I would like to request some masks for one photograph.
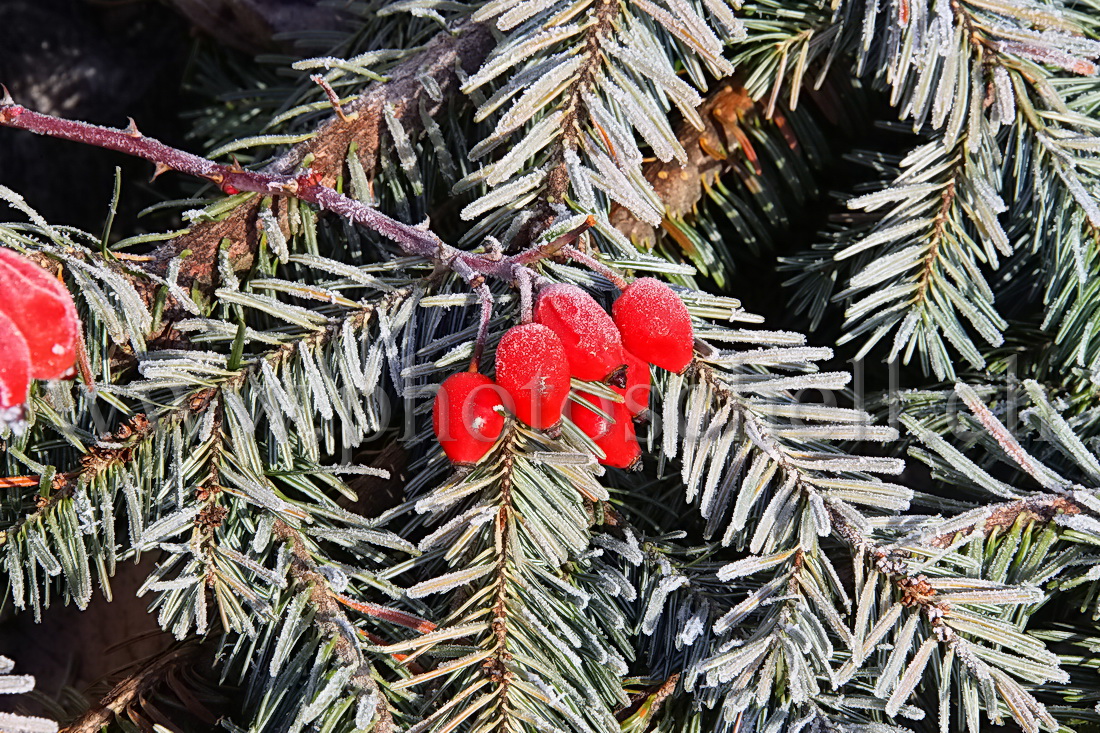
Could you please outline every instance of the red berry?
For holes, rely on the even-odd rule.
[[[0,311],[0,427],[17,425],[21,422],[23,414],[23,406],[26,401],[30,384],[28,348],[22,334],[13,321]]]
[[[623,396],[628,410],[631,416],[636,417],[647,409],[650,403],[651,383],[651,376],[648,364],[624,348],[624,354],[626,361],[626,381],[624,387],[613,387],[614,391]]]
[[[604,458],[598,459],[600,464],[618,468],[631,469],[641,462],[641,452],[629,410],[625,404],[579,391],[577,395],[587,400],[612,417],[613,421],[602,416],[578,402],[569,402],[568,415],[571,421],[604,452]]]
[[[500,388],[487,376],[472,372],[462,372],[450,376],[442,384],[436,395],[433,406],[433,426],[435,434],[449,459],[456,464],[473,464],[479,461],[491,448],[502,432],[505,420],[502,412],[503,404]]]
[[[571,375],[584,381],[605,381],[621,369],[625,363],[621,336],[612,319],[596,301],[578,287],[566,284],[554,284],[540,290],[535,309],[535,320],[555,332],[561,341],[567,356]]]
[[[522,422],[539,430],[549,428],[559,423],[570,386],[569,366],[562,342],[552,330],[541,324],[531,323],[510,328],[502,338],[496,352],[496,382],[511,395],[516,417]]]
[[[65,286],[32,261],[8,249],[0,248],[0,309],[23,335],[28,351],[31,377],[37,379],[55,379],[70,375],[75,362],[79,327],[79,320],[70,294]]]
[[[612,306],[613,318],[621,333],[624,347],[636,356],[650,363],[675,373],[682,373],[693,359],[694,336],[690,316],[680,297],[667,285],[653,278],[639,278],[626,287]]]

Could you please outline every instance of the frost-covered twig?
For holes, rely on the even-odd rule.
[[[275,197],[293,196],[368,228],[397,243],[407,254],[422,257],[456,273],[480,296],[483,312],[474,361],[478,361],[484,346],[492,299],[485,282],[487,277],[505,281],[514,287],[542,278],[530,272],[529,265],[560,252],[586,264],[609,277],[622,288],[626,282],[601,263],[577,250],[570,244],[594,224],[591,216],[582,224],[547,244],[533,246],[515,255],[503,256],[495,250],[479,253],[468,252],[447,244],[426,228],[405,224],[324,184],[320,175],[307,170],[294,175],[245,170],[236,164],[224,165],[169,146],[141,134],[134,122],[124,131],[56,117],[23,108],[6,95],[0,102],[0,125],[117,151],[148,160],[156,166],[156,175],[172,170],[209,180],[231,195],[243,192],[252,192]]]
[[[290,147],[264,169],[272,174],[286,174],[297,170],[307,158],[314,173],[320,175],[323,181],[332,185],[344,172],[349,146],[354,141],[358,157],[369,173],[377,164],[385,131],[384,109],[388,104],[396,120],[409,131],[417,131],[422,124],[422,114],[434,115],[457,94],[461,75],[475,72],[496,44],[487,25],[463,20],[438,34],[416,52],[388,71],[386,80],[369,86],[353,101],[343,105],[345,120],[334,114],[319,125],[309,139]],[[189,252],[177,274],[181,287],[188,292],[193,284],[210,293],[217,279],[219,253],[223,240],[231,243],[228,253],[231,262],[249,262],[259,245],[260,235],[254,223],[263,199],[253,196],[238,203],[228,214],[214,221],[200,221],[143,256],[141,269],[162,277],[183,252]],[[130,277],[150,307],[157,300],[159,289],[154,281]],[[169,302],[159,327],[163,336],[180,314]],[[11,99],[4,93],[0,105],[11,104]],[[285,216],[278,221],[286,233]]]

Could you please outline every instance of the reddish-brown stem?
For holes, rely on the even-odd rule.
[[[525,270],[533,280],[543,278],[528,270],[528,265],[556,253],[566,244],[573,241],[592,225],[592,220],[547,244],[505,257],[494,251],[479,254],[465,251],[446,244],[432,232],[397,221],[322,184],[307,170],[296,175],[264,173],[215,163],[202,157],[173,148],[141,134],[133,124],[128,130],[106,128],[34,112],[5,99],[0,105],[0,125],[105,148],[142,158],[154,163],[157,173],[174,170],[212,181],[229,194],[248,191],[270,196],[294,196],[366,227],[394,241],[408,254],[438,262],[460,276],[474,289],[479,289],[488,276],[516,285]]]
[[[532,278],[523,273],[518,283],[521,306],[521,323],[526,324],[530,323],[534,320],[533,305],[533,287]]]
[[[319,85],[325,93],[333,109],[339,118],[345,122],[354,119],[355,113],[350,116],[345,113],[341,104],[338,96],[330,84],[320,74],[310,75],[310,80]]]
[[[229,193],[235,190],[251,190],[270,194],[287,193],[281,189],[295,180],[293,176],[276,176],[252,173],[218,164],[196,155],[176,149],[141,134],[133,123],[127,130],[113,129],[55,117],[29,110],[19,105],[9,103],[0,105],[0,125],[113,150],[149,160],[157,166],[156,174],[174,170],[212,181]]]
[[[437,628],[436,624],[426,619],[392,608],[368,602],[358,601],[342,594],[333,592],[333,596],[338,602],[363,614],[408,628],[421,633],[429,633]]]
[[[562,248],[562,254],[572,259],[585,265],[594,271],[602,275],[609,280],[621,291],[625,289],[627,284],[624,278],[614,270],[593,257],[581,251],[573,245],[568,245]]]
[[[488,337],[489,324],[491,319],[493,303],[492,295],[488,286],[483,282],[474,288],[479,297],[481,308],[480,321],[469,371],[476,373],[479,369],[481,360]],[[519,277],[518,281],[523,282],[525,278]]]
[[[82,380],[87,387],[91,390],[95,390],[95,383],[91,367],[88,356],[82,328],[77,328],[76,351],[76,365]]]
[[[0,477],[0,488],[28,488],[38,486],[41,481],[40,477],[36,475],[24,475],[18,476]]]

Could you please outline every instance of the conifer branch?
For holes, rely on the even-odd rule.
[[[122,422],[113,434],[104,437],[101,445],[90,446],[88,452],[80,461],[80,468],[56,474],[53,479],[49,496],[40,498],[34,511],[14,522],[4,530],[4,536],[13,536],[26,525],[38,521],[48,514],[60,501],[71,498],[74,490],[80,485],[129,463],[134,460],[136,448],[153,436],[156,426],[145,414],[139,413]],[[37,486],[41,480],[40,476],[0,478],[0,487],[11,488],[18,486]]]
[[[4,187],[0,197],[30,221],[0,227],[2,243],[60,261],[89,331],[89,353],[101,382],[95,394],[63,382],[36,386],[30,431],[10,444],[8,487],[0,555],[14,607],[40,613],[59,599],[82,608],[123,559],[156,551],[160,561],[142,586],[160,625],[180,638],[201,633],[243,693],[232,728],[484,733],[803,730],[890,733],[925,727],[976,732],[1011,715],[1027,733],[1073,724],[1097,692],[1092,668],[1073,662],[1050,629],[1096,601],[1100,574],[1088,564],[1100,546],[1100,465],[1092,445],[1100,419],[1086,382],[1097,369],[1096,247],[1097,85],[1071,76],[1092,67],[1097,26],[1078,5],[1039,7],[1022,0],[883,0],[877,3],[747,0],[488,0],[472,10],[445,3],[398,3],[418,16],[394,37],[388,20],[365,19],[363,33],[335,56],[303,60],[295,69],[328,69],[307,105],[266,86],[267,100],[290,104],[266,129],[334,110],[312,136],[254,172],[162,146],[132,130],[111,130],[46,117],[3,100],[0,123],[140,155],[237,193],[186,218],[207,221],[141,255],[100,251],[105,242],[46,222]],[[830,101],[856,109],[861,96],[847,89],[807,112],[798,99],[850,61],[925,138],[905,154],[860,154],[881,180],[850,203],[855,210],[815,262],[822,315],[834,317],[835,256],[851,263],[847,338],[893,339],[899,370],[914,352],[945,376],[959,359],[1002,368],[1020,330],[997,312],[1029,320],[1045,307],[1058,358],[1036,357],[1077,371],[1052,375],[1068,409],[1025,380],[1036,405],[1020,415],[1045,441],[1008,431],[1016,407],[961,384],[966,435],[955,433],[939,392],[905,393],[924,413],[901,416],[916,441],[908,452],[933,470],[903,477],[896,430],[844,406],[853,375],[824,366],[838,354],[793,331],[765,330],[731,298],[675,287],[692,323],[694,358],[686,370],[649,369],[640,474],[598,469],[599,444],[567,404],[560,426],[539,431],[505,415],[501,435],[475,465],[451,465],[426,403],[442,376],[472,366],[492,380],[495,339],[515,320],[532,321],[534,292],[552,278],[586,287],[606,305],[629,273],[719,279],[740,245],[766,240],[829,175],[814,170]],[[378,476],[377,449],[401,452],[386,506],[356,504],[353,474]],[[1004,296],[1031,288],[1041,264],[1050,271],[1046,302]],[[471,18],[413,50],[450,12]],[[391,74],[348,102],[377,61]],[[573,391],[616,399],[610,386],[572,382]],[[102,437],[102,415],[140,415]],[[265,101],[229,112],[261,123]],[[433,225],[408,226],[413,212],[431,212]],[[273,137],[238,141],[237,146],[285,144]],[[1088,620],[1064,631],[1086,639]],[[214,134],[240,137],[232,122]]]
[[[829,492],[821,487],[821,478],[815,471],[807,469],[805,462],[799,459],[805,455],[804,449],[793,447],[775,433],[782,431],[782,427],[769,423],[764,412],[742,395],[738,394],[735,386],[727,382],[714,367],[706,363],[699,363],[699,379],[706,383],[715,395],[721,396],[738,416],[739,423],[754,445],[779,467],[792,484],[792,488],[812,506],[816,505],[831,516],[836,512],[836,504],[845,502],[829,496]],[[852,432],[864,440],[889,441],[898,435],[894,429],[861,424]],[[901,470],[900,462],[887,460],[879,463],[867,462],[863,464],[866,472],[895,473]],[[906,488],[898,485],[881,483],[882,490],[896,493],[894,500],[907,507],[911,492]],[[817,534],[828,534],[832,528],[818,523]],[[816,508],[813,515],[819,523],[827,520]],[[861,464],[858,458],[851,463],[853,469]],[[848,539],[847,535],[841,534],[841,539]]]
[[[912,569],[906,551],[890,548],[865,537],[844,517],[834,515],[834,523],[858,551],[857,564],[867,558],[874,573],[888,582],[897,595],[896,606],[881,610],[881,618],[892,618],[895,630],[907,610],[920,612],[932,633],[926,637],[918,631],[917,617],[910,615],[896,635],[882,675],[875,680],[874,694],[886,700],[886,714],[895,716],[915,689],[935,653],[934,646],[949,649],[949,655],[940,662],[941,674],[953,675],[959,669],[973,685],[990,680],[1014,719],[1026,730],[1057,729],[1057,725],[1045,706],[1005,671],[1030,681],[1068,681],[1068,675],[1060,668],[1060,659],[1016,626],[982,613],[981,606],[1008,607],[1041,602],[1045,597],[1035,586],[1013,586],[980,578],[929,577]],[[873,643],[891,630],[880,622],[870,629],[857,625],[852,657],[840,672],[840,679],[847,682],[872,653]],[[856,588],[860,606],[855,617],[866,625],[876,585],[872,577]],[[989,716],[995,720],[999,715],[997,699],[988,697],[983,703]],[[978,712],[971,700],[966,711],[971,728]],[[1006,653],[991,658],[992,650],[1004,646]],[[948,715],[941,695],[940,719]]]
[[[59,501],[69,498],[77,486],[130,464],[138,458],[137,448],[150,442],[159,431],[187,419],[203,415],[209,408],[220,404],[216,398],[221,390],[238,390],[252,377],[260,373],[265,363],[276,368],[295,355],[302,346],[312,349],[320,347],[339,337],[346,324],[355,329],[362,328],[378,308],[410,295],[410,288],[391,293],[377,305],[365,306],[317,331],[304,334],[302,338],[289,341],[251,359],[244,365],[217,380],[216,386],[206,386],[180,395],[176,404],[152,416],[138,413],[123,421],[115,431],[89,447],[86,455],[81,458],[79,468],[55,475],[49,497],[41,501],[35,510],[7,528],[9,534],[19,531],[21,527],[42,517]],[[38,485],[40,476],[27,476],[25,481],[16,482],[13,478],[0,478],[0,486]]]
[[[980,524],[986,538],[996,532],[1006,531],[1022,518],[1027,523],[1047,524],[1055,521],[1056,517],[1066,515],[1070,516],[1082,513],[1086,509],[1070,496],[1059,494],[1041,494],[1030,496],[1024,499],[996,504],[987,507],[988,513],[983,520],[962,528],[953,528],[950,532],[925,538],[922,542],[928,546],[941,548],[950,546],[959,536],[971,534]]]
[[[561,120],[562,134],[552,159],[543,196],[546,204],[563,203],[570,184],[570,175],[565,153],[570,150],[574,154],[583,141],[583,129],[592,116],[584,97],[595,84],[597,76],[604,62],[605,51],[602,46],[613,36],[614,25],[621,12],[621,3],[601,1],[596,4],[594,16],[584,33],[579,52],[583,60],[566,92],[562,106],[564,114]],[[616,152],[604,133],[606,142],[613,157]]]
[[[485,662],[485,672],[497,689],[497,703],[508,717],[510,711],[509,690],[514,674],[509,663],[512,657],[509,647],[510,614],[509,609],[509,564],[515,562],[513,528],[519,519],[515,516],[511,493],[512,483],[513,460],[510,455],[506,455],[503,462],[503,469],[500,481],[500,492],[499,505],[494,517],[496,562],[494,572],[493,593],[488,605],[491,614],[489,623],[495,640],[493,655]],[[505,724],[503,728],[507,730],[511,725]]]
[[[498,117],[496,129],[470,151],[471,159],[478,160],[515,135],[517,142],[506,154],[460,181],[460,190],[483,183],[490,191],[462,210],[468,220],[487,213],[483,226],[504,225],[508,207],[522,201],[525,217],[509,224],[512,246],[525,247],[553,222],[565,206],[603,218],[596,189],[652,224],[660,223],[659,201],[641,174],[642,157],[635,130],[662,160],[687,159],[668,122],[663,107],[674,103],[695,127],[703,125],[695,109],[702,101],[694,87],[675,76],[671,51],[686,50],[719,79],[734,71],[723,55],[722,41],[695,7],[683,1],[666,9],[646,0],[625,3],[585,0],[569,9],[555,2],[517,12],[504,2],[489,2],[473,15],[476,20],[490,22],[507,34],[505,40],[463,87],[468,94],[495,87],[489,99],[479,108],[474,119],[483,119],[514,99],[509,109]],[[741,25],[723,2],[708,2],[704,7],[718,19],[726,36],[737,36]],[[668,47],[656,47],[643,29],[652,21]],[[669,99],[656,107],[643,90],[658,88]],[[700,73],[694,72],[691,81],[698,87],[705,86]],[[586,20],[578,23],[580,9],[587,9]]]
[[[318,571],[302,535],[291,526],[281,520],[276,520],[274,527],[274,537],[289,544],[291,556],[289,571],[291,577],[299,588],[309,593],[309,602],[315,610],[317,623],[327,637],[331,639],[336,656],[342,666],[352,666],[354,669],[348,683],[360,697],[373,693],[375,700],[375,729],[380,733],[391,733],[394,729],[393,718],[385,696],[379,693],[378,685],[372,676],[373,669],[362,653],[360,639],[353,635],[355,629],[341,607],[340,595],[331,590],[328,578]]]

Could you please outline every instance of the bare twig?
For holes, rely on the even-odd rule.
[[[624,290],[627,284],[624,278],[617,272],[594,257],[583,252],[573,245],[568,245],[562,249],[562,253],[569,258],[585,265],[594,271],[602,275],[606,278],[620,290]]]
[[[387,106],[404,129],[414,131],[421,129],[421,106],[430,117],[439,113],[459,89],[458,69],[471,74],[480,66],[495,44],[491,31],[483,25],[464,20],[431,39],[424,47],[389,71],[387,81],[370,85],[355,101],[343,106],[344,117],[335,114],[319,126],[309,140],[291,147],[264,170],[271,177],[292,178],[307,157],[319,183],[332,186],[343,173],[348,149],[353,141],[368,176],[375,170],[385,127],[383,111]],[[182,235],[160,245],[142,259],[139,270],[163,277],[172,262],[185,250],[190,253],[180,267],[178,281],[186,292],[194,286],[207,293],[212,292],[217,275],[218,252],[223,241],[229,241],[229,259],[237,269],[249,268],[261,239],[255,216],[262,203],[261,197],[250,197],[220,220],[197,223]],[[151,306],[157,296],[156,283],[120,268],[119,274],[130,279]],[[198,174],[217,164],[184,153],[178,162],[198,166]],[[161,335],[168,333],[177,314],[171,302],[165,310]],[[4,89],[0,94],[0,107],[10,112],[17,106]],[[436,98],[428,96],[423,79],[431,78],[440,92]],[[279,226],[288,226],[279,201],[274,202]],[[233,175],[218,184],[233,187]],[[147,149],[150,142],[139,134],[131,140],[144,140]]]
[[[529,264],[557,253],[589,228],[593,223],[591,219],[546,245],[531,248],[515,255],[503,257],[496,252],[473,253],[448,245],[428,230],[400,222],[325,185],[322,174],[309,170],[295,174],[247,171],[236,165],[224,165],[171,147],[143,135],[134,128],[123,130],[101,127],[39,113],[15,104],[0,105],[0,125],[97,146],[149,160],[160,171],[173,170],[210,180],[228,193],[253,192],[279,198],[293,196],[368,228],[394,241],[408,254],[434,261],[461,276],[472,289],[480,290],[488,277],[516,284]],[[532,273],[523,277],[540,277]]]

